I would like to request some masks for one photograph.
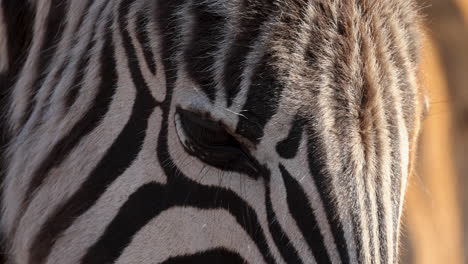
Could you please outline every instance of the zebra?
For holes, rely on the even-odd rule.
[[[1,0],[0,11],[0,86],[2,105],[2,202],[1,229],[7,263],[315,263],[398,263],[400,225],[407,182],[411,171],[425,105],[425,95],[417,77],[420,58],[420,18],[416,4],[407,0],[280,0]]]

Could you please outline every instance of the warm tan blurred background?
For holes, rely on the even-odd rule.
[[[468,0],[418,0],[425,20],[426,38],[424,43],[423,64],[421,79],[431,98],[431,109],[426,121],[420,143],[417,174],[412,176],[407,197],[404,238],[402,264],[463,264],[468,263],[468,228],[468,192],[464,190],[468,185]]]

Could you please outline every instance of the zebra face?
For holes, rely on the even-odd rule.
[[[348,263],[397,262],[399,223],[410,164],[410,154],[418,128],[421,96],[416,81],[416,28],[401,28],[414,18],[393,17],[389,11],[401,4],[311,4],[286,2],[282,4],[253,3],[243,7],[232,5],[221,7],[208,2],[183,5],[173,8],[182,19],[168,20],[161,18],[162,28],[171,28],[167,42],[180,40],[179,49],[170,54],[179,68],[173,74],[172,100],[168,116],[167,155],[162,159],[170,161],[171,173],[176,178],[185,179],[194,185],[190,189],[214,188],[216,194],[205,196],[206,208],[224,208],[214,218],[225,219],[226,213],[244,231],[237,233],[218,222],[211,234],[206,230],[207,241],[224,241],[223,249],[235,249],[243,259],[282,260],[287,262]],[[179,194],[189,199],[200,199],[194,190]],[[243,8],[244,13],[235,13],[236,8]],[[237,30],[234,25],[245,25]]]
[[[185,18],[179,24],[181,46],[175,56],[179,69],[175,78],[168,133],[168,155],[177,169],[174,173],[202,186],[214,186],[220,189],[212,204],[229,207],[231,193],[242,200],[245,211],[234,207],[227,209],[246,234],[223,234],[221,224],[212,239],[228,236],[233,240],[225,248],[238,247],[241,240],[241,256],[255,259],[250,250],[255,247],[264,260],[271,254],[288,262],[306,262],[313,259],[318,263],[369,263],[373,262],[392,263],[397,261],[399,224],[415,135],[419,127],[421,94],[415,80],[417,44],[415,28],[401,29],[410,19],[392,17],[389,13],[393,4],[320,4],[288,3],[275,5],[259,4],[246,7],[246,11],[237,18],[229,17],[230,12],[208,2],[183,6],[177,12]],[[251,27],[235,31],[229,23],[251,23]],[[277,252],[261,251],[263,239],[269,245],[275,245]],[[261,226],[261,236],[252,235],[251,226]],[[252,212],[256,216],[252,223],[247,220]],[[197,198],[188,192],[187,197]]]
[[[13,135],[8,148],[8,165],[3,192],[2,230],[6,233],[12,260],[17,263],[398,263],[398,237],[405,190],[420,119],[421,92],[416,79],[418,42],[417,18],[411,1],[362,1],[162,0],[64,1],[45,0],[39,4],[23,4],[31,10],[31,47],[23,54],[27,59],[19,72],[8,73],[14,83],[8,119]],[[9,21],[19,17],[6,12],[16,12],[2,2],[1,14]],[[0,23],[0,34],[13,31],[4,29],[18,23]],[[66,14],[63,21],[48,20],[50,14]]]

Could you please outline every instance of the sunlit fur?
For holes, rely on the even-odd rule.
[[[417,78],[419,41],[418,18],[413,1],[403,0],[309,0],[85,0],[46,0],[24,1],[2,0],[0,9],[0,97],[3,112],[0,128],[3,172],[1,225],[9,263],[238,263],[398,263],[400,222],[407,180],[410,173],[424,102]],[[186,150],[190,133],[177,126],[177,107],[220,122],[243,146],[258,166],[258,175],[214,168]]]

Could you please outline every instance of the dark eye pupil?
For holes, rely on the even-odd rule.
[[[225,170],[235,171],[247,174],[257,179],[258,175],[258,166],[245,148],[230,134],[229,134],[221,123],[211,120],[210,117],[178,108],[177,113],[179,116],[181,127],[188,140],[182,143],[189,154],[195,156],[203,162],[209,165]]]

